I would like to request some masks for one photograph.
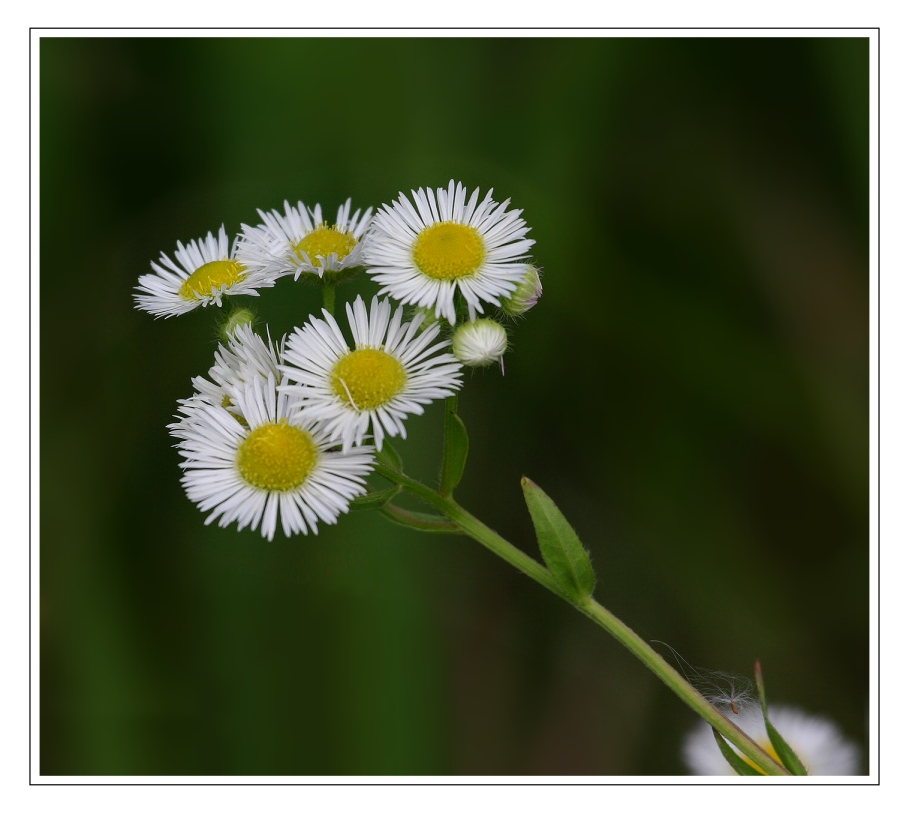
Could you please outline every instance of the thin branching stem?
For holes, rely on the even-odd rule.
[[[655,650],[629,627],[592,597],[577,600],[566,594],[546,567],[514,546],[463,508],[451,496],[443,496],[428,486],[380,463],[375,470],[383,477],[402,486],[404,490],[421,499],[445,516],[464,533],[568,603],[610,634],[640,660],[684,702],[768,775],[787,776],[791,774],[744,732],[718,710]]]

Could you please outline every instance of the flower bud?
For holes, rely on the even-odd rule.
[[[509,297],[502,302],[501,309],[506,315],[514,317],[520,316],[535,306],[542,293],[542,285],[539,271],[536,267],[529,265],[523,280]]]
[[[475,321],[462,324],[455,330],[452,342],[452,352],[463,365],[473,367],[483,367],[499,361],[504,373],[503,357],[508,345],[506,329],[493,319],[482,318]]]
[[[253,312],[246,308],[237,308],[228,314],[227,318],[223,322],[220,327],[219,331],[221,339],[224,343],[230,341],[235,330],[240,327],[246,325],[254,326],[255,320],[255,316]]]

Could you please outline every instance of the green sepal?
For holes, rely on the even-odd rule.
[[[739,756],[719,733],[716,729],[712,729],[717,743],[724,757],[737,774],[743,776],[764,776],[764,774],[747,763]]]
[[[342,270],[333,271],[325,269],[320,277],[315,278],[324,285],[335,285],[346,282],[353,279],[364,270],[365,266],[353,266]],[[307,276],[306,274],[301,274],[301,278]]]
[[[559,509],[540,487],[524,476],[521,484],[543,558],[548,568],[564,592],[573,600],[584,600],[592,594],[595,584],[595,574],[588,554],[574,530]]]
[[[770,741],[779,758],[779,760],[790,773],[797,776],[808,776],[807,770],[797,755],[772,724],[769,719],[765,688],[760,663],[756,660],[755,667],[755,680],[766,730]]]
[[[449,496],[460,482],[466,465],[469,443],[466,427],[453,408],[447,408],[445,418],[443,456],[439,492],[443,496]]]
[[[403,472],[403,463],[401,458],[397,452],[387,440],[383,443],[383,448],[375,452],[376,461],[381,464],[396,472]]]
[[[353,510],[372,510],[381,508],[387,503],[400,493],[402,489],[402,485],[396,485],[387,489],[371,491],[352,500],[349,507]]]

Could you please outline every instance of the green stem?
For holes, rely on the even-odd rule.
[[[335,307],[335,302],[336,284],[334,283],[323,281],[323,307],[332,315],[334,315]]]
[[[460,506],[453,498],[444,496],[402,473],[380,464],[376,468],[377,473],[423,500],[446,516],[467,535],[479,542],[492,552],[570,604],[610,634],[640,660],[684,702],[768,775],[790,775],[788,771],[775,760],[744,732],[714,707],[671,666],[658,652],[613,614],[591,597],[577,601],[565,594],[547,568],[517,548]]]

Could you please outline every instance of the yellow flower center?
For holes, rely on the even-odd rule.
[[[450,280],[472,276],[482,264],[486,255],[484,242],[478,230],[469,225],[451,222],[443,222],[427,227],[418,235],[413,248],[413,258],[420,271],[431,278],[439,280]]]
[[[278,422],[264,424],[251,431],[239,447],[236,460],[239,472],[246,481],[257,488],[273,491],[288,491],[299,487],[311,473],[319,459],[319,451],[312,437],[308,432],[287,423],[285,418]]]
[[[220,290],[223,285],[229,288],[246,277],[244,265],[232,260],[219,260],[205,263],[197,269],[182,283],[179,294],[183,299],[192,300],[211,295],[213,289]]]
[[[312,265],[321,267],[325,264],[317,255],[327,259],[332,254],[336,254],[339,260],[344,259],[354,248],[358,241],[352,234],[341,231],[335,226],[329,227],[323,223],[294,246],[297,256],[303,259],[303,252],[308,256]]]
[[[394,357],[381,349],[373,348],[364,348],[353,351],[339,360],[332,371],[331,378],[333,391],[347,404],[353,408],[362,411],[374,409],[389,402],[404,389],[407,378],[403,365]]]

